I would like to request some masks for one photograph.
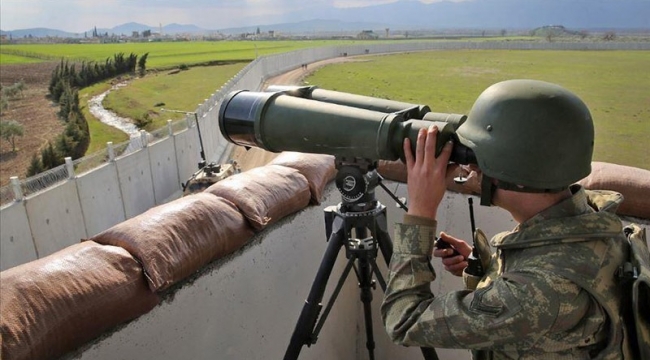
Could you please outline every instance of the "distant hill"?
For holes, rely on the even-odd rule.
[[[352,8],[337,8],[331,5],[323,5],[303,11],[295,11],[280,15],[260,17],[242,17],[241,23],[247,25],[234,28],[217,28],[207,29],[192,25],[168,24],[161,29],[164,34],[192,33],[200,34],[218,31],[227,34],[249,32],[274,30],[285,33],[298,33],[331,32],[392,29],[390,30],[485,29],[533,29],[544,26],[561,25],[569,29],[583,30],[596,29],[650,29],[650,0],[495,0],[443,1],[426,4],[413,0],[402,0],[392,3]],[[10,34],[14,37],[34,36],[83,37],[84,33],[72,33],[51,29],[35,28],[0,32],[4,35]],[[160,27],[131,22],[108,29],[96,29],[100,33],[131,35],[133,31],[150,30],[155,33],[160,31]],[[89,29],[86,33],[90,35],[94,29]]]
[[[0,31],[0,34],[9,36],[10,33],[12,37],[19,38],[27,37],[30,35],[34,37],[48,37],[75,38],[82,38],[86,36],[90,37],[95,29],[89,29],[84,33],[72,33],[53,29],[41,28],[31,28],[29,29],[24,29],[8,31]],[[130,22],[111,28],[96,28],[98,34],[121,35],[129,36],[136,31],[140,33],[147,30],[150,30],[155,33],[160,32],[160,26],[151,26],[134,22]],[[210,31],[194,25],[183,25],[174,23],[162,27],[163,34],[196,33],[205,33]]]
[[[11,36],[14,38],[20,38],[32,36],[33,37],[59,37],[63,38],[72,37],[83,37],[83,33],[81,34],[77,34],[54,29],[42,28],[32,28],[28,29],[24,29],[8,31],[4,31],[0,30],[0,35]]]
[[[257,25],[241,27],[220,29],[219,32],[225,34],[255,33],[258,27],[261,32],[267,32],[272,30],[280,33],[307,34],[335,32],[358,32],[367,29],[376,29],[385,28],[385,24],[374,22],[361,22],[357,21],[351,22],[346,22],[338,20],[330,20],[316,19],[312,20],[289,23],[282,23],[266,25]]]
[[[570,28],[592,29],[597,28],[616,28],[620,29],[641,28],[650,28],[650,1],[644,0],[483,0],[452,2],[444,1],[427,4],[411,0],[402,0],[397,2],[357,8],[335,8],[330,6],[308,11],[297,11],[276,19],[267,19],[267,21],[301,21],[313,19],[316,11],[319,19],[336,19],[343,22],[353,22],[362,19],[369,22],[384,24],[388,27],[407,30],[416,29],[500,29],[507,28],[530,29],[547,25],[563,25]]]

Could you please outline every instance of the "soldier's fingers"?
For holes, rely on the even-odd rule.
[[[412,167],[414,162],[410,139],[407,136],[404,140],[403,145],[404,156],[406,161],[407,169],[413,168]]]
[[[425,164],[428,166],[433,166],[435,159],[435,153],[438,131],[438,126],[432,125],[427,129],[426,136],[426,140],[424,152],[425,152],[424,157]]]
[[[427,136],[427,130],[425,129],[420,129],[418,132],[416,147],[415,163],[420,163],[424,161],[425,159],[425,148]]]
[[[461,255],[457,255],[455,256],[451,256],[443,257],[441,261],[443,265],[448,266],[454,266],[461,263],[465,263],[466,264],[465,258]]]
[[[463,271],[467,266],[468,265],[467,262],[464,261],[462,262],[447,266],[445,266],[445,270],[457,274],[457,275]]]

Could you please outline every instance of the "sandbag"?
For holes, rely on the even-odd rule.
[[[592,170],[589,176],[577,182],[589,190],[609,190],[618,192],[622,194],[624,199],[618,209],[617,214],[630,216],[647,219],[650,219],[650,171],[645,169],[603,162],[592,162]]]
[[[87,241],[66,248],[49,256],[11,268],[0,273],[0,328],[2,350],[0,358],[5,360],[24,359],[43,359],[56,358],[75,349],[114,327],[149,312],[160,302],[159,297],[148,288],[141,266],[125,249],[112,246],[103,246],[91,241]]]
[[[324,189],[327,184],[334,179],[337,173],[335,166],[335,157],[331,155],[301,153],[297,152],[283,152],[270,162],[269,165],[279,165],[284,166],[298,170],[307,179],[311,195],[311,203],[315,205],[319,205],[321,201]]]
[[[398,160],[397,161],[379,160],[377,167],[377,172],[385,179],[405,183],[407,182],[407,173],[406,164]]]
[[[245,172],[231,176],[209,187],[203,193],[209,193],[227,199],[235,204],[256,231],[260,231],[269,225],[292,213],[299,211],[309,205],[311,194],[307,180],[298,170],[278,165],[267,165],[262,167],[254,168]]]
[[[133,218],[129,219],[102,232],[90,239],[98,243],[119,246],[127,250],[142,263],[152,291],[160,291],[165,289],[194,273],[210,262],[233,252],[241,247],[253,236],[253,232],[236,206],[228,200],[206,193],[199,193],[180,198],[171,202],[155,207]]]

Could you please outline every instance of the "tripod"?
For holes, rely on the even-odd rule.
[[[324,210],[327,239],[329,243],[307,298],[301,312],[283,360],[297,360],[303,345],[311,346],[316,343],[320,331],[350,271],[354,269],[359,282],[360,299],[363,304],[366,338],[366,346],[370,359],[374,360],[375,345],[373,332],[371,311],[372,291],[376,286],[373,273],[384,292],[386,288],[386,283],[376,263],[377,253],[381,251],[387,266],[393,252],[392,242],[387,231],[386,207],[376,200],[374,190],[381,180],[375,169],[375,164],[361,159],[346,160],[337,158],[336,163],[338,171],[336,179],[337,188],[342,195],[342,202],[335,206],[329,206]],[[321,303],[328,280],[341,247],[345,247],[347,263],[339,280],[320,318],[319,316],[323,307]],[[422,352],[426,360],[438,360],[437,354],[433,348],[422,348]]]

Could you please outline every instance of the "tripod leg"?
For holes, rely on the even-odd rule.
[[[303,345],[311,345],[315,339],[312,339],[313,331],[319,315],[322,306],[320,303],[324,295],[325,289],[340,249],[343,245],[346,238],[344,230],[341,226],[338,226],[330,235],[329,243],[306,301],[301,312],[283,360],[290,360],[297,359]],[[334,219],[335,223],[341,225],[339,219]]]
[[[373,297],[371,289],[372,285],[372,277],[373,269],[370,265],[368,259],[359,259],[359,270],[358,272],[360,283],[361,292],[360,297],[363,304],[366,335],[366,347],[368,350],[370,360],[374,360],[374,353],[375,345],[372,320],[371,308],[371,304]]]
[[[387,267],[393,254],[393,244],[387,229],[387,222],[385,208],[381,213],[376,215],[374,222],[374,231],[373,235],[377,241],[380,250],[384,258]]]

